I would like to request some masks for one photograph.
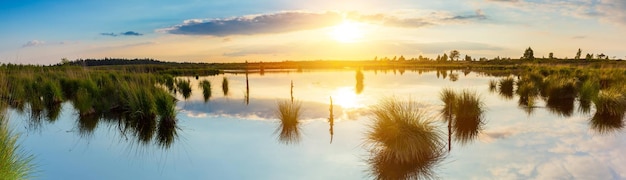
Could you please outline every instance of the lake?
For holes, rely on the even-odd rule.
[[[345,69],[341,70],[287,70],[244,73],[235,71],[215,76],[177,78],[190,80],[192,91],[187,99],[177,92],[177,124],[170,134],[171,141],[163,143],[160,134],[126,131],[114,119],[80,119],[78,113],[68,101],[62,104],[60,115],[57,120],[33,119],[28,111],[9,110],[8,115],[12,128],[21,135],[21,147],[35,156],[37,170],[36,179],[372,179],[377,177],[375,167],[369,161],[375,153],[367,139],[373,125],[372,107],[385,99],[415,102],[424,116],[432,120],[437,132],[443,135],[446,155],[429,169],[434,177],[447,179],[626,179],[626,157],[622,154],[626,148],[626,140],[623,129],[623,115],[616,117],[598,115],[596,105],[579,101],[583,96],[566,85],[542,89],[525,94],[520,76],[509,76],[516,83],[508,85],[504,76],[491,76],[485,73],[462,70],[365,70]],[[444,104],[440,99],[440,93],[445,88],[457,91],[468,90],[476,93],[483,104],[482,122],[472,130],[478,133],[465,139],[454,136],[448,153],[448,125],[440,114]],[[298,124],[284,124],[278,119],[279,103],[291,103],[300,104]],[[211,82],[211,97],[206,101],[199,83],[202,79]],[[222,86],[224,78],[228,80],[227,89]]]

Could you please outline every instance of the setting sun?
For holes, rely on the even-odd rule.
[[[344,21],[343,23],[338,25],[334,27],[332,33],[331,31],[331,36],[337,41],[343,43],[351,43],[356,42],[362,39],[363,37],[363,31],[359,24],[354,22],[348,21]]]

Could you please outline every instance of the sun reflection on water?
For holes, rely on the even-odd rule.
[[[353,88],[354,87],[340,87],[337,89],[332,93],[333,103],[340,106],[345,109],[355,109],[363,107],[362,101],[361,100],[361,96],[356,94]]]

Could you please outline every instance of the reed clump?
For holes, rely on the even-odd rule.
[[[418,108],[418,104],[414,102],[402,102],[396,99],[385,99],[378,104],[372,107],[373,121],[369,128],[366,143],[369,147],[371,156],[367,161],[370,166],[370,175],[377,179],[407,179],[434,178],[435,176],[433,169],[445,156],[445,145],[441,133],[434,124],[434,118],[428,116]]]

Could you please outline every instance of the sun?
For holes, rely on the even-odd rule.
[[[342,22],[344,23],[334,26],[331,35],[336,41],[343,43],[352,43],[357,42],[363,38],[363,30],[359,24],[355,22],[347,21]]]

